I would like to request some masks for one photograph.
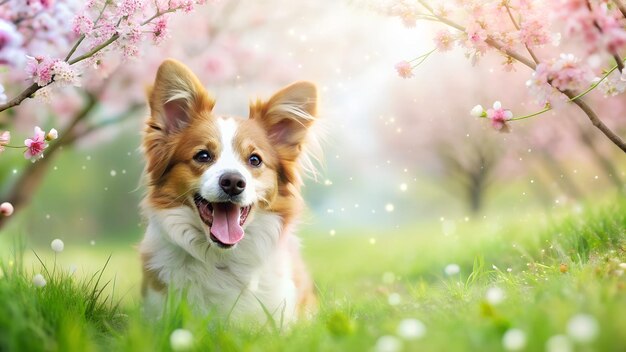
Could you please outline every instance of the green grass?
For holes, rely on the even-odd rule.
[[[335,235],[304,234],[304,252],[317,283],[321,303],[318,315],[286,329],[240,325],[214,317],[196,317],[185,303],[169,302],[165,317],[158,321],[142,318],[137,283],[139,279],[136,256],[130,247],[100,245],[72,250],[70,246],[55,259],[48,249],[39,249],[45,268],[31,255],[5,260],[2,265],[4,276],[0,281],[0,350],[19,351],[168,351],[170,332],[181,327],[192,331],[197,351],[372,351],[381,335],[396,335],[399,322],[406,318],[419,319],[426,327],[426,335],[416,340],[399,340],[406,351],[500,351],[504,333],[511,328],[521,329],[527,337],[526,351],[543,351],[550,336],[566,334],[568,321],[579,313],[591,314],[599,325],[599,334],[587,343],[574,342],[575,351],[623,351],[626,344],[626,276],[620,264],[626,262],[626,202],[622,200],[600,208],[568,213],[551,219],[534,214],[520,214],[517,218],[450,222],[395,229],[387,233],[354,233],[339,229]],[[489,303],[484,296],[490,287],[500,287],[506,295],[500,304]],[[33,287],[32,275],[41,271],[48,282],[44,288]],[[74,260],[81,264],[83,274],[68,275],[67,265]],[[451,263],[459,264],[460,274],[444,275],[444,267]],[[113,256],[101,279],[100,274],[110,252]],[[445,224],[447,236],[440,229]]]

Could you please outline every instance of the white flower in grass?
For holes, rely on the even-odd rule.
[[[514,328],[507,330],[502,339],[502,343],[505,350],[510,351],[519,351],[525,348],[526,344],[526,335],[523,331],[519,329]]]
[[[449,276],[452,276],[460,273],[460,269],[459,265],[455,264],[448,264],[444,269],[445,274]]]
[[[504,290],[498,287],[490,287],[486,292],[485,299],[486,297],[487,303],[488,302],[493,305],[497,305],[504,301],[504,297],[505,299],[505,294]]]
[[[375,351],[380,352],[396,352],[402,350],[402,341],[397,338],[396,336],[386,335],[379,338],[375,346]]]
[[[401,303],[402,299],[400,295],[400,294],[393,292],[395,293],[391,293],[388,297],[388,303],[393,306],[399,305]]]
[[[58,239],[54,239],[51,243],[51,248],[54,252],[59,253],[63,251],[64,249],[64,243],[62,240]]]
[[[32,281],[35,286],[41,288],[45,286],[46,286],[47,283],[44,277],[40,274],[37,274],[33,277]]]
[[[546,352],[573,352],[573,347],[572,343],[567,336],[563,335],[556,335],[549,338],[545,345]]]
[[[597,336],[599,332],[599,325],[596,319],[592,316],[588,314],[577,314],[568,321],[567,328],[567,332],[570,337],[575,341],[584,343],[593,341]]]
[[[418,339],[424,336],[426,332],[426,328],[424,324],[420,320],[414,319],[403,319],[399,324],[397,330],[397,335],[407,340],[413,340]]]
[[[186,351],[190,350],[193,346],[193,337],[192,333],[188,330],[184,329],[176,329],[171,333],[170,338],[170,345],[173,351]]]

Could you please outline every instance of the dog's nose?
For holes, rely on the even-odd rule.
[[[244,191],[246,184],[244,177],[240,173],[236,172],[226,172],[221,176],[219,180],[219,184],[223,191],[230,196],[234,196],[238,195]]]

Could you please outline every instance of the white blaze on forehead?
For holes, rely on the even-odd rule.
[[[201,179],[201,195],[206,199],[210,201],[219,197],[221,190],[219,183],[219,178],[226,172],[230,171],[239,172],[244,178],[247,185],[242,195],[243,202],[250,205],[255,199],[255,194],[253,178],[251,174],[243,162],[244,157],[237,152],[234,146],[235,136],[237,132],[238,126],[237,122],[231,118],[223,118],[221,117],[216,120],[220,136],[220,154],[215,156],[216,161],[203,175]]]

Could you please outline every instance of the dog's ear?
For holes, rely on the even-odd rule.
[[[214,101],[208,94],[196,76],[185,65],[169,58],[161,64],[157,72],[154,84],[148,91],[148,97],[151,115],[147,122],[143,145],[145,154],[147,158],[147,171],[151,176],[153,181],[160,179],[167,171],[174,149],[173,138],[190,123],[192,119],[200,114],[210,112],[214,105]]]
[[[314,83],[302,81],[291,84],[276,93],[265,103],[259,101],[251,105],[250,112],[250,118],[258,120],[267,132],[270,139],[283,160],[295,161],[301,153],[307,137],[308,130],[313,124],[316,118],[317,110],[317,90]]]
[[[168,59],[161,64],[158,70],[154,84],[149,94],[149,100],[153,127],[159,128],[166,133],[176,133],[185,127],[190,121],[193,116],[194,112],[211,111],[214,105],[214,101],[208,94],[196,76],[186,66],[179,62],[171,59]]]

